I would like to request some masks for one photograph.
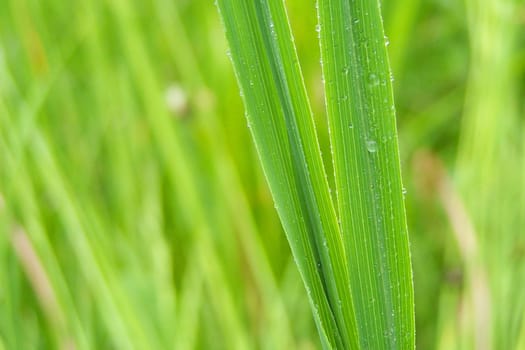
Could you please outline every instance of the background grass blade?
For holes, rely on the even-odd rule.
[[[462,297],[468,300],[468,327],[461,338],[466,347],[479,349],[502,348],[512,349],[523,347],[518,343],[525,305],[525,297],[516,286],[524,283],[525,265],[516,251],[517,243],[523,240],[525,225],[525,188],[522,183],[524,166],[523,159],[523,113],[519,110],[523,103],[523,92],[517,92],[515,87],[520,85],[520,76],[515,66],[514,53],[523,37],[523,23],[519,23],[515,16],[522,2],[514,0],[485,0],[480,2],[465,0],[471,54],[470,65],[455,171],[455,182],[475,232],[475,248],[472,253],[471,261],[465,260],[465,273],[469,278]],[[480,281],[486,285],[480,288]],[[464,237],[466,232],[460,232]]]
[[[414,319],[412,277],[402,186],[391,78],[379,5],[378,1],[319,0],[319,26],[327,109],[334,167],[338,209],[342,232],[344,237],[361,348],[386,349],[406,349],[414,347]]]
[[[241,1],[218,1],[230,46],[232,58],[246,106],[248,122],[272,193],[295,258],[309,294],[323,343],[327,347],[357,347],[357,336],[348,285],[348,274],[341,237],[328,187],[312,117],[283,3],[279,1],[256,1],[252,3]]]

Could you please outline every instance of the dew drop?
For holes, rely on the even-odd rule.
[[[388,37],[385,35],[384,38],[385,42],[385,46],[389,46],[390,42]]]
[[[319,33],[320,33],[321,29],[320,23],[319,25],[318,23],[315,27],[316,32]]]
[[[369,86],[372,87],[379,85],[379,79],[377,75],[373,73],[372,72],[369,76]]]
[[[375,140],[367,140],[366,142],[366,146],[367,150],[371,153],[373,153],[377,152],[377,144]]]
[[[342,71],[344,75],[348,75],[349,73],[349,67],[344,67]]]

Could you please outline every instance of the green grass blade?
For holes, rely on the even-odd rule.
[[[285,10],[282,1],[220,1],[218,3],[231,49],[231,56],[246,106],[248,122],[278,211],[311,301],[322,342],[326,348],[342,348],[357,347],[357,336],[348,283],[348,271],[345,264],[344,248],[326,178],[312,116]]]
[[[361,347],[375,349],[408,349],[414,347],[414,320],[412,279],[408,239],[403,198],[391,78],[379,5],[379,1],[319,0],[318,15],[328,116],[336,182],[337,199],[342,231],[345,240],[352,291]]]

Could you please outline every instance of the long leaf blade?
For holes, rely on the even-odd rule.
[[[251,2],[240,0],[219,0],[218,3],[231,51],[231,56],[244,99],[247,112],[247,117],[263,168],[295,258],[308,292],[323,345],[327,348],[355,348],[357,344],[357,335],[352,303],[349,291],[348,276],[343,245],[323,166],[312,116],[283,2],[279,1],[258,0]]]
[[[347,0],[319,0],[318,10],[321,47],[330,133],[336,182],[337,201],[350,273],[352,294],[359,333],[360,347],[376,349],[406,349],[414,347],[414,320],[412,276],[401,178],[390,71],[388,61],[378,0],[367,1]]]

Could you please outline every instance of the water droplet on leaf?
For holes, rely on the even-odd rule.
[[[369,86],[372,87],[379,85],[379,79],[377,75],[373,73],[372,72],[369,76]]]
[[[366,142],[366,146],[367,150],[371,153],[373,153],[377,152],[377,144],[375,140],[367,140]]]

